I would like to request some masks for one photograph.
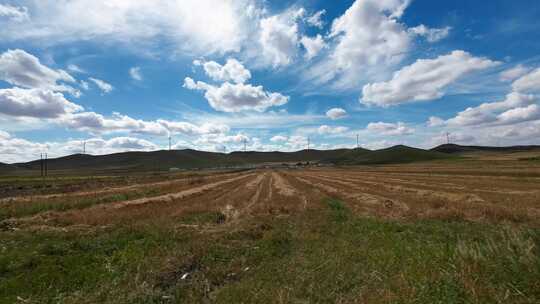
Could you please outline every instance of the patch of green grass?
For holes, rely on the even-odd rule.
[[[0,234],[0,303],[13,303],[18,296],[32,303],[189,303],[213,302],[220,303],[538,303],[540,299],[540,231],[535,228],[504,226],[456,221],[437,221],[397,222],[359,217],[351,213],[342,201],[331,199],[325,201],[327,208],[284,217],[256,217],[232,226],[214,223],[216,212],[194,214],[153,224],[139,224],[135,226],[118,226],[105,231],[87,232],[45,232],[31,233],[20,231]],[[205,231],[178,226],[179,222],[215,225],[215,230]]]

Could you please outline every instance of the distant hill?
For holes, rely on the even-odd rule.
[[[293,152],[241,152],[223,153],[207,152],[187,149],[182,150],[143,152],[128,152],[105,155],[95,155],[77,154],[48,160],[48,171],[68,171],[72,174],[78,171],[85,172],[118,172],[164,170],[171,168],[185,169],[242,166],[270,163],[320,162],[329,164],[348,165],[366,165],[407,163],[454,158],[465,153],[481,151],[501,152],[540,151],[540,146],[492,147],[449,145],[440,145],[430,150],[425,150],[401,145],[374,151],[360,148],[356,149],[320,150],[304,150]],[[40,170],[40,160],[15,164],[6,164],[0,163],[0,174],[5,174],[25,172],[35,172]]]
[[[48,160],[47,165],[50,171],[64,170],[99,171],[129,171],[162,170],[172,168],[188,169],[236,166],[243,166],[253,164],[270,163],[313,162],[335,157],[347,151],[346,149],[336,150],[305,150],[294,152],[234,152],[227,154],[223,153],[207,152],[187,149],[182,150],[143,152],[129,152],[95,156],[83,154],[77,154]],[[15,164],[18,167],[29,170],[40,170],[40,160]]]
[[[408,163],[426,161],[454,158],[452,155],[435,151],[424,150],[418,148],[414,148],[402,145],[398,145],[389,148],[373,151],[361,149],[356,149],[352,151],[345,153],[340,157],[334,159],[324,160],[327,162],[343,165],[363,165],[386,164]]]
[[[540,151],[540,146],[536,145],[518,146],[497,147],[483,146],[465,146],[454,144],[445,144],[436,147],[430,150],[433,151],[451,154],[458,154],[474,152],[504,152],[508,153],[517,152],[536,151]]]

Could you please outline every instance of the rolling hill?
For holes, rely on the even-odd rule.
[[[143,152],[128,152],[103,155],[97,155],[77,154],[48,160],[48,171],[70,171],[93,172],[100,171],[115,172],[165,170],[172,168],[186,169],[228,167],[235,166],[239,167],[259,164],[274,163],[320,162],[325,164],[348,165],[370,165],[407,163],[457,158],[464,154],[474,152],[498,152],[503,153],[529,151],[540,151],[540,146],[491,147],[473,146],[463,146],[452,144],[437,146],[430,150],[425,150],[401,145],[374,151],[360,148],[354,149],[320,150],[304,150],[293,152],[254,152],[256,151],[224,153],[207,152],[187,149],[183,150]],[[40,160],[15,164],[6,164],[0,163],[0,174],[8,174],[16,172],[34,172],[40,170]]]
[[[86,171],[131,171],[164,170],[171,168],[191,169],[196,168],[206,168],[236,166],[244,166],[252,164],[272,163],[311,162],[338,156],[349,150],[305,150],[294,152],[234,152],[227,154],[223,153],[207,152],[187,149],[183,150],[143,152],[128,152],[97,156],[82,154],[77,154],[48,160],[47,164],[49,171],[70,171],[75,170]],[[35,171],[40,170],[40,160],[15,164],[19,168]]]
[[[324,160],[327,162],[342,165],[364,165],[387,164],[392,164],[418,162],[455,158],[453,155],[439,152],[426,150],[400,145],[388,148],[374,151],[360,149],[356,149],[344,154],[340,157],[334,159]]]
[[[481,146],[465,146],[454,144],[443,144],[430,150],[433,151],[451,154],[459,154],[475,152],[503,152],[508,153],[519,152],[536,151],[540,151],[540,146],[536,145],[516,146],[499,147]]]

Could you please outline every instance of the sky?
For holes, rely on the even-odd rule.
[[[493,1],[371,0],[342,1],[304,0],[293,1],[261,0],[0,0],[0,162],[13,163],[39,159],[41,152],[56,157],[84,152],[95,155],[129,151],[151,151],[169,148],[169,137],[173,148],[223,152],[246,150],[255,151],[293,151],[307,148],[328,149],[357,147],[379,149],[399,144],[429,149],[447,142],[468,145],[509,145],[540,144],[540,4],[537,0]]]

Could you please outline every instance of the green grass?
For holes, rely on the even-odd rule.
[[[0,232],[0,303],[15,303],[18,297],[32,303],[197,303],[205,302],[228,303],[538,303],[540,299],[540,231],[534,228],[505,226],[453,221],[393,222],[354,216],[340,200],[328,199],[325,209],[284,217],[258,217],[233,226],[218,220],[220,214],[212,212],[188,215],[165,222],[113,227],[106,230],[61,232]],[[205,232],[179,226],[185,223],[210,225],[214,230]]]
[[[48,201],[43,201],[15,202],[17,201],[0,203],[0,221],[11,218],[17,218],[34,215],[40,213],[50,211],[63,211],[84,209],[95,205],[130,200],[145,197],[150,197],[157,196],[163,193],[156,189],[143,189],[141,190],[109,194],[108,195],[92,197],[61,197],[57,199],[52,199]]]

